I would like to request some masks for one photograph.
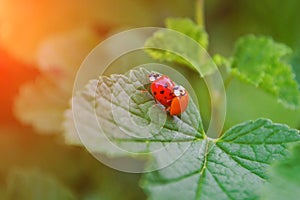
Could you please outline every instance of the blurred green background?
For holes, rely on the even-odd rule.
[[[0,149],[0,199],[121,199],[146,199],[145,193],[138,187],[140,174],[128,174],[111,169],[98,162],[84,148],[65,145],[60,124],[64,117],[63,112],[68,106],[71,88],[74,75],[86,53],[99,42],[111,34],[123,29],[146,26],[163,26],[165,17],[184,17],[195,18],[195,1],[166,0],[162,1],[150,1],[144,0],[107,2],[103,1],[78,1],[78,5],[72,1],[30,1],[25,4],[15,1],[0,1]],[[209,35],[210,46],[209,51],[212,55],[218,53],[227,56],[232,54],[234,47],[234,43],[239,36],[252,33],[271,36],[276,41],[284,43],[292,47],[296,54],[290,60],[300,81],[300,26],[298,21],[299,17],[300,0],[288,0],[284,2],[277,0],[244,1],[232,0],[223,1],[219,0],[211,0],[204,3],[205,26]],[[300,128],[300,119],[299,110],[290,110],[277,103],[275,99],[262,91],[234,79],[228,89],[227,94],[228,108],[225,129],[245,120],[261,117],[269,118],[276,122],[284,123],[296,128]],[[197,90],[201,112],[205,124],[209,123],[209,100],[204,92]],[[194,88],[206,88],[195,74],[185,70],[184,75],[188,75]],[[77,52],[71,52],[73,43],[76,48],[87,48],[75,64],[69,59],[77,56]],[[74,30],[88,30],[94,33],[79,35]],[[52,55],[57,49],[71,54]],[[86,47],[87,42],[90,46]]]

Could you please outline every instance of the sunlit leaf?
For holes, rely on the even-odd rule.
[[[160,61],[165,61],[179,63],[187,66],[193,69],[198,71],[203,76],[207,74],[212,73],[215,69],[213,65],[208,58],[208,56],[205,50],[208,44],[208,37],[204,29],[189,19],[171,18],[166,20],[166,29],[160,30],[154,33],[154,35],[147,40],[145,44],[146,52],[153,58]]]
[[[142,185],[151,199],[253,199],[257,197],[257,192],[267,180],[267,169],[271,162],[285,158],[288,154],[288,144],[298,142],[300,138],[298,131],[283,125],[275,124],[268,120],[262,119],[246,122],[236,126],[227,131],[221,138],[214,140],[206,137],[203,131],[199,111],[191,100],[187,110],[179,117],[170,117],[163,108],[156,105],[152,96],[146,91],[140,91],[148,83],[146,78],[149,72],[143,69],[129,71],[128,75],[120,75],[116,74],[109,77],[101,77],[97,80],[92,80],[88,86],[74,99],[78,109],[73,109],[76,118],[75,122],[80,134],[93,151],[119,156],[147,155],[153,157],[146,170],[160,169],[146,174],[143,180]]]
[[[295,76],[290,65],[284,60],[292,51],[289,47],[275,42],[271,39],[267,37],[246,36],[242,38],[237,42],[233,59],[232,68],[233,66],[233,73],[242,80],[262,89],[276,97],[277,97],[279,102],[288,107],[294,108],[299,106],[299,94],[298,85],[295,79]]]
[[[170,18],[166,19],[166,28],[168,28],[182,33],[188,36],[196,41],[202,46],[205,48],[209,47],[208,46],[208,36],[203,27],[198,25],[191,20],[187,18]]]
[[[144,69],[138,70],[131,70],[127,76],[121,75],[113,75],[110,77],[100,77],[99,80],[92,80],[78,96],[74,97],[73,102],[76,120],[77,129],[84,143],[89,146],[90,150],[96,152],[104,152],[113,155],[120,155],[134,153],[147,153],[159,149],[164,148],[165,144],[178,144],[180,146],[187,146],[191,140],[196,140],[204,137],[202,124],[199,111],[191,99],[187,110],[179,117],[176,116],[172,117],[167,114],[164,108],[156,104],[155,100],[149,92],[143,91],[148,83],[147,76],[150,72]],[[71,125],[73,119],[69,117],[69,123],[66,127],[67,142],[79,144],[78,137]],[[77,137],[76,140],[71,139]]]

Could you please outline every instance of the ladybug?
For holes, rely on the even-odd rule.
[[[171,116],[175,115],[179,115],[184,112],[187,108],[189,101],[189,97],[188,93],[183,86],[175,86],[173,89],[173,93],[175,97],[172,100],[169,110]]]
[[[173,97],[174,99],[173,89],[175,85],[173,81],[167,76],[158,74],[159,73],[151,73],[149,76],[149,80],[151,83],[151,87],[150,85],[152,95],[153,95],[156,100],[163,105],[167,107],[169,107],[171,104]]]
[[[179,86],[175,85],[173,81],[167,76],[165,75],[161,75],[157,73],[151,73],[149,76],[149,80],[151,83],[151,92],[155,99],[160,103],[165,106],[167,111],[169,111],[169,112],[171,116],[175,115],[179,115],[185,111],[188,105],[189,100],[189,96],[188,93],[183,86]]]

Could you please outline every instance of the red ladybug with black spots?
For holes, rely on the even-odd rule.
[[[180,86],[177,86],[168,76],[159,74],[157,73],[151,73],[149,76],[149,80],[151,83],[151,92],[155,99],[160,103],[165,106],[167,111],[169,111],[170,115],[179,115],[185,111],[188,105],[189,100],[189,96],[187,92],[184,87]]]
[[[151,92],[154,97],[158,102],[167,107],[169,107],[171,104],[172,100],[174,97],[173,92],[173,88],[175,85],[173,81],[167,76],[158,74],[159,73],[152,73],[149,75],[149,79],[151,83],[150,90],[151,88]]]

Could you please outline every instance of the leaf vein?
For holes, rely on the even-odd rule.
[[[265,180],[265,178],[255,172],[248,168],[244,165],[238,160],[233,156],[230,154],[228,152],[218,145],[219,148],[226,154],[241,167],[245,169],[253,174],[255,174],[255,175],[263,180]]]
[[[233,199],[235,198],[231,197],[224,187],[220,182],[208,168],[207,171],[208,172],[209,172],[214,180],[217,184],[219,187],[223,192],[229,199]]]

